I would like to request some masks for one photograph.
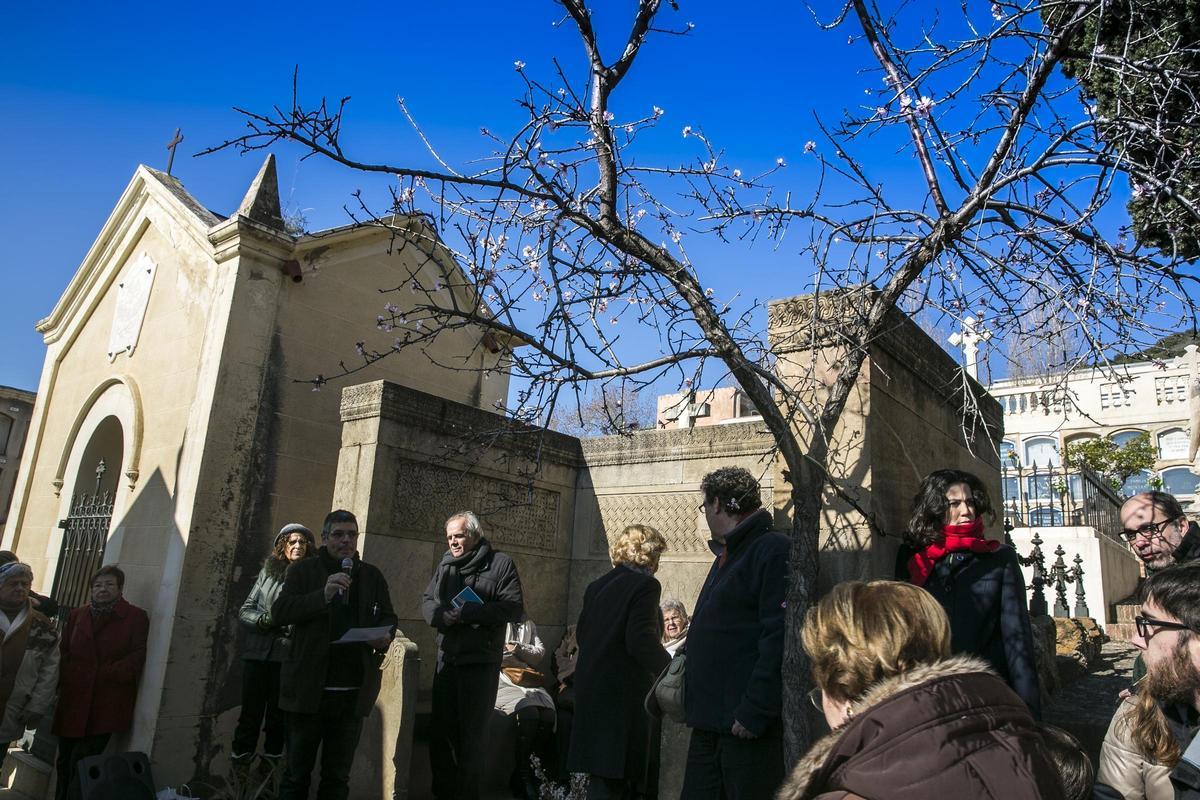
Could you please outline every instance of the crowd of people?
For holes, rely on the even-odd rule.
[[[775,529],[755,478],[742,468],[720,468],[702,478],[700,498],[714,559],[692,609],[663,595],[656,573],[667,543],[654,527],[630,524],[610,544],[611,569],[586,586],[580,613],[551,654],[527,611],[515,562],[489,542],[475,513],[460,510],[445,521],[446,548],[420,600],[421,612],[437,639],[429,746],[434,795],[442,800],[473,800],[481,795],[489,724],[495,714],[512,726],[514,745],[509,788],[521,800],[541,797],[541,782],[586,774],[589,799],[657,797],[660,717],[666,711],[690,729],[681,799],[923,798],[933,797],[1200,800],[1200,531],[1170,494],[1149,492],[1131,497],[1121,509],[1122,536],[1142,560],[1147,574],[1133,642],[1140,650],[1134,683],[1123,696],[1104,741],[1097,772],[1072,735],[1041,722],[1041,690],[1020,562],[1012,548],[983,536],[994,509],[984,483],[968,472],[946,469],[926,475],[916,496],[892,580],[839,583],[806,612],[801,639],[811,669],[813,716],[830,730],[790,769],[783,756],[782,678],[789,538]],[[380,691],[381,664],[398,622],[382,571],[359,556],[357,519],[350,511],[334,510],[325,519],[319,535],[294,522],[280,529],[242,607],[242,704],[230,751],[235,766],[282,763],[281,799],[306,799],[319,762],[318,800],[346,799],[358,737]],[[79,797],[78,763],[105,750],[114,734],[129,730],[146,651],[149,616],[123,598],[125,575],[117,565],[104,566],[92,578],[90,603],[68,613],[59,636],[54,600],[32,593],[33,572],[12,553],[0,552],[0,742],[10,742],[48,718],[58,741],[56,800]]]
[[[91,603],[70,610],[60,631],[55,618],[61,611],[54,601],[31,591],[33,570],[8,551],[0,551],[0,728],[0,765],[6,757],[9,745],[28,730],[48,721],[57,741],[55,800],[78,800],[81,791],[77,767],[82,760],[102,753],[113,736],[131,729],[139,680],[144,666],[149,625],[148,613],[124,600],[125,573],[116,565],[102,566],[91,578]]]

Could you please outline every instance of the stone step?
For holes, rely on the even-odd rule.
[[[1127,642],[1131,641],[1136,632],[1136,625],[1131,621],[1123,622],[1109,623],[1105,628],[1105,632],[1111,640],[1118,641]]]

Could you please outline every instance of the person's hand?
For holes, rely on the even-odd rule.
[[[444,626],[451,626],[457,624],[460,620],[461,613],[459,609],[451,609],[444,612],[443,611],[442,620]]]
[[[339,591],[348,591],[351,583],[351,577],[341,572],[336,572],[329,576],[324,588],[324,596],[327,602],[330,602],[338,595]]]
[[[513,642],[507,642],[504,646],[504,655],[514,655],[517,649],[517,644]]]
[[[269,630],[273,625],[270,613],[265,611],[264,613],[260,614],[256,621],[256,625],[260,630]]]
[[[733,723],[731,731],[734,736],[743,739],[755,739],[757,736],[744,727],[735,719]]]

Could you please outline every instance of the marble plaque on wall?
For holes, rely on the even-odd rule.
[[[147,307],[157,267],[156,263],[146,253],[142,253],[136,260],[126,266],[117,284],[117,298],[107,351],[110,361],[114,361],[119,352],[131,355],[137,344]]]

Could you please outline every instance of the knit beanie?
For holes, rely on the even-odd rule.
[[[289,523],[283,526],[275,538],[274,545],[277,546],[290,534],[294,532],[299,532],[303,534],[307,540],[310,547],[315,547],[315,538],[313,533],[304,525],[297,523]]]

